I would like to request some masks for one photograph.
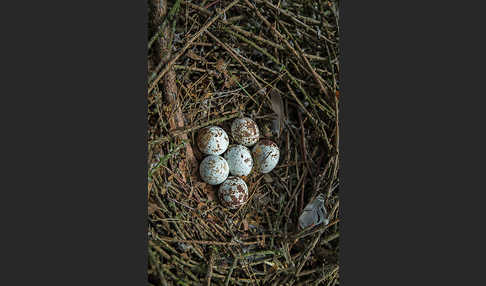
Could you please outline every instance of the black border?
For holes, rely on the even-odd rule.
[[[24,2],[2,3],[2,66],[2,104],[2,142],[6,144],[1,162],[6,165],[0,180],[2,193],[2,259],[4,260],[0,285],[147,285],[147,139],[146,101],[147,81],[147,1],[56,1],[28,3]]]

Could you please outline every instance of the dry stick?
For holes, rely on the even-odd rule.
[[[262,89],[261,85],[255,77],[255,76],[241,61],[227,45],[222,42],[210,32],[208,31],[205,32],[212,38],[227,51],[228,51],[233,58],[238,61],[238,62],[247,72],[252,78],[254,82],[258,85],[260,91]],[[252,101],[256,104],[258,104],[256,100],[248,93],[247,94]]]
[[[232,265],[225,279],[224,284],[226,286],[230,285],[229,284],[229,282],[231,278],[231,276],[236,266],[238,261],[238,257],[235,257]]]
[[[208,31],[205,32],[222,47],[242,66],[249,74],[253,79],[258,86],[260,90],[262,87],[253,74],[236,55],[227,45],[222,42],[215,36],[212,33]],[[255,101],[254,99],[255,103],[258,103]]]
[[[250,37],[265,44],[272,46],[278,49],[282,50],[286,49],[283,46],[273,42],[269,40],[256,35],[243,29],[239,26],[234,25],[230,24],[229,26],[234,30],[248,37]],[[228,24],[228,22],[227,21],[223,21],[223,23]]]
[[[300,56],[285,38],[279,31],[275,29],[275,28],[260,12],[257,8],[256,6],[255,6],[247,0],[244,0],[248,6],[255,10],[256,14],[278,38],[280,38],[291,52],[298,58],[300,58]]]
[[[181,69],[186,70],[200,72],[204,73],[208,72],[208,70],[195,67],[187,66],[177,65],[175,65],[173,66],[175,70]]]
[[[291,196],[284,210],[284,213],[288,213],[286,212],[289,211],[294,207],[290,208],[290,207],[293,202],[294,198],[297,199],[297,195],[300,188],[299,188],[300,186],[303,182],[304,177],[307,175],[307,169],[304,169],[304,170]],[[287,218],[290,214],[286,214]]]
[[[315,55],[304,53],[302,54],[307,58],[311,60],[322,61],[328,61],[328,57],[322,57]]]
[[[299,57],[299,56],[289,43],[275,28],[260,12],[257,8],[256,6],[255,6],[247,0],[244,0],[247,5],[251,8],[254,9],[258,17],[266,24],[269,29],[271,29],[274,34],[283,41],[288,48],[295,54],[295,56]]]
[[[340,235],[339,233],[335,233],[322,240],[322,242],[327,243],[339,237]]]
[[[221,239],[224,239],[224,237],[219,231],[217,228],[211,229],[209,227],[206,223],[204,219],[196,214],[198,221],[199,225],[204,227],[204,231],[210,236],[215,240],[217,239],[213,232],[217,232],[215,233],[218,234]],[[215,225],[216,223],[214,222],[210,225]],[[206,237],[202,237],[205,239],[206,239]]]
[[[157,38],[163,34],[165,29],[164,29],[167,22],[169,18],[173,19],[174,14],[176,14],[179,8],[181,0],[176,0],[176,2],[169,12],[168,16],[164,19],[163,23],[159,26],[158,30],[155,35],[153,35],[148,44],[148,48],[149,50]]]
[[[315,281],[316,282],[312,285],[320,285],[320,283],[332,276],[335,273],[339,270],[339,265],[335,265],[332,270],[328,272],[329,273],[323,275],[322,277]]]
[[[209,16],[211,16],[213,13],[205,8],[194,4],[187,1],[182,1],[182,5],[183,4],[194,9],[199,11]]]
[[[269,68],[243,56],[239,54],[237,55],[247,62],[253,65],[254,65],[260,69],[264,70],[271,73],[275,75],[277,75],[280,73]],[[303,81],[302,81],[303,83],[305,82]]]
[[[335,96],[333,96],[335,101],[336,117],[336,125],[335,130],[334,145],[336,149],[336,153],[334,161],[334,167],[332,181],[333,181],[337,178],[337,174],[339,166],[338,161],[339,163],[339,155],[340,151],[339,144],[339,133],[340,135],[339,128],[339,113],[338,98]],[[328,199],[331,195],[331,189],[330,187],[327,195]]]
[[[226,31],[232,34],[238,38],[246,42],[264,54],[268,57],[275,63],[279,65],[281,65],[281,63],[264,49],[260,47],[253,42],[238,34],[233,32],[226,28],[225,29]],[[284,69],[286,73],[290,78],[293,82],[301,91],[308,100],[321,108],[321,110],[326,111],[326,109],[319,104],[319,102],[317,102],[308,96],[307,93],[297,81],[306,83],[305,82],[301,80],[296,78],[283,66]],[[264,79],[260,79],[268,85],[270,85],[263,80]],[[331,111],[327,110],[331,113],[331,115],[333,115]],[[244,57],[240,55],[240,57],[244,58]],[[327,136],[325,133],[325,137],[327,138]]]
[[[284,71],[283,73],[278,76],[273,80],[269,83],[268,83],[265,81],[264,81],[266,85],[265,86],[264,88],[271,87],[271,89],[269,90],[278,91],[280,95],[281,94],[283,93],[277,89],[279,88],[276,88],[276,85],[281,79],[285,73]],[[260,114],[261,108],[262,108],[265,101],[262,101],[257,110],[257,114]],[[268,96],[268,92],[267,94],[265,91],[264,96],[267,100],[267,101],[271,102],[270,98]]]
[[[209,286],[211,285],[211,277],[213,273],[213,268],[215,257],[215,250],[216,249],[212,248],[210,256],[209,269],[206,276],[206,285]]]
[[[192,37],[188,40],[186,44],[168,63],[152,83],[148,91],[149,94],[155,87],[160,80],[169,70],[172,66],[185,52],[192,44],[195,40],[199,38],[203,32],[207,30],[217,19],[232,7],[237,4],[240,0],[235,0],[222,10],[217,15],[212,18]]]
[[[150,247],[151,246],[153,248],[165,258],[169,260],[171,259],[171,256],[161,248],[157,245],[151,240],[148,241]]]
[[[219,123],[236,117],[239,116],[239,113],[234,113],[223,117],[208,121],[199,125],[182,130],[176,130],[171,134],[161,138],[153,140],[148,143],[151,145],[168,141],[172,138],[180,135],[183,134],[194,131],[212,124]]]
[[[280,65],[280,62],[273,56],[264,49],[260,47],[253,42],[234,32],[227,28],[224,28],[224,30],[233,35],[239,39],[249,44],[253,47],[259,51],[264,54],[271,59],[271,60]]]
[[[237,15],[239,16],[235,16],[227,19],[226,20],[229,24],[242,20],[246,18],[244,15]]]
[[[300,272],[300,273],[297,277],[305,276],[311,274],[312,274],[321,270],[321,268],[316,268],[314,269],[313,269],[305,271]]]
[[[322,111],[327,112],[332,116],[330,117],[334,117],[334,114],[332,110],[328,109],[327,109],[323,106],[316,100],[310,97],[306,91],[302,86],[301,84],[298,84],[297,79],[294,77],[286,70],[288,75],[290,79],[297,88],[298,86],[298,88],[304,96],[309,102],[310,103],[312,103],[311,107],[312,107],[314,111],[317,115],[317,110],[315,106],[318,106]],[[328,141],[327,139],[325,140]],[[327,134],[326,137],[327,138]]]
[[[303,238],[321,231],[323,231],[338,223],[341,220],[337,219],[336,220],[326,225],[324,225],[324,224],[312,231],[306,233],[305,234],[306,230],[304,230],[296,235],[289,238],[289,241],[296,241]]]
[[[310,65],[310,63],[307,58],[303,56],[303,52],[299,45],[297,41],[294,41],[296,48],[297,46],[298,53],[300,57],[304,62],[319,85],[321,89],[326,96],[329,96],[328,90],[324,86],[322,82],[324,81],[316,72],[314,68]],[[292,38],[292,36],[285,26],[282,26],[282,27],[288,35]]]
[[[330,147],[330,145],[329,140],[325,131],[318,123],[318,122],[310,113],[305,107],[301,101],[298,98],[293,90],[290,86],[289,83],[286,83],[286,85],[293,98],[297,101],[298,104],[303,110],[311,120],[311,121],[317,130],[322,130],[321,132],[323,133],[324,137],[325,140],[328,146],[329,149]]]
[[[175,114],[169,118],[169,124],[171,129],[182,128],[184,127],[184,117],[177,97],[178,91],[176,83],[176,76],[173,69],[169,69],[164,79],[164,88],[166,92],[166,98],[169,103],[174,106],[178,106],[174,110]],[[169,58],[171,54],[171,49],[172,43],[167,40],[167,38],[172,39],[172,32],[167,25],[164,29],[165,34],[169,37],[158,39],[160,48],[159,53],[159,58],[160,62],[165,62],[165,57]],[[186,159],[192,176],[197,171],[197,163],[191,144],[186,144]],[[179,8],[180,0],[178,0],[171,11],[172,14]],[[187,142],[188,138],[186,134],[180,134],[180,140]],[[162,10],[164,14],[167,10],[164,6]],[[186,182],[186,177],[182,173],[184,182]],[[173,15],[170,13],[169,17]],[[164,5],[162,2],[162,8]]]
[[[224,30],[233,35],[239,39],[247,43],[268,57],[275,63],[278,65],[281,65],[280,61],[269,53],[269,52],[243,36],[236,33],[232,31],[227,28]],[[296,86],[300,87],[299,88],[309,101],[314,102],[307,94],[304,89],[302,89],[301,85],[300,85],[295,82],[299,82],[301,84],[306,84],[306,82],[291,75],[289,71],[283,66],[281,67],[285,69],[286,74],[289,76]],[[262,66],[257,63],[253,62],[239,54],[238,54],[240,57],[253,64],[256,65],[262,69]],[[275,74],[278,74],[278,72],[272,70],[265,67],[263,67],[265,70],[269,71]],[[267,84],[266,81],[260,78],[256,75],[255,76],[257,77],[263,82]],[[319,103],[315,101],[315,104],[321,107]]]
[[[268,6],[274,9],[288,17],[292,19],[295,23],[299,24],[305,28],[306,30],[310,30],[311,31],[319,37],[317,38],[322,38],[327,41],[333,44],[337,44],[320,34],[314,29],[296,18],[297,17],[294,13],[277,7],[271,3],[265,0],[261,2],[263,2]],[[320,24],[319,20],[318,22],[317,20],[317,24]]]
[[[181,280],[179,281],[183,283],[184,286],[185,282],[184,284],[183,280],[178,279],[177,276],[176,276],[171,272],[170,271],[167,267],[162,267],[163,271],[165,271],[173,280],[174,278],[174,282],[175,281]]]
[[[228,25],[234,30],[248,37],[250,37],[260,42],[271,46],[276,48],[280,50],[285,50],[285,48],[281,45],[269,40],[256,35],[243,29],[239,26],[233,25],[234,24],[229,24],[228,21],[223,21],[223,23]],[[322,57],[315,55],[304,53],[303,54],[303,55],[311,60],[322,61],[328,61],[328,57]]]
[[[313,172],[311,172],[312,168],[311,170],[309,163],[307,159],[307,151],[305,141],[305,133],[304,126],[300,110],[298,113],[298,117],[301,128],[301,142],[303,158],[305,163],[305,165],[308,170],[309,174],[313,174]]]
[[[247,0],[244,0],[248,6],[254,9],[257,15],[267,26],[277,37],[281,39],[297,58],[299,58],[304,57],[295,51],[295,50],[280,32],[272,25],[271,24],[260,12],[254,5]],[[313,102],[322,109],[320,110],[326,111],[326,109],[316,101],[311,99],[307,94],[304,89],[301,88],[301,86],[296,84],[310,102]],[[322,91],[326,94],[327,94],[327,92],[320,81],[316,78]],[[287,73],[293,82],[295,79],[286,68]],[[315,72],[307,71],[310,72],[313,77],[315,77]],[[328,110],[331,114],[332,116],[332,111]]]
[[[212,245],[230,246],[231,245],[254,245],[259,243],[258,241],[248,242],[228,242],[212,241],[192,240],[186,240],[178,239],[167,237],[159,237],[159,239],[168,242],[173,242],[184,243],[189,244],[189,243],[193,244]]]
[[[311,252],[315,247],[320,238],[323,233],[324,232],[320,232],[316,237],[309,248],[307,250],[302,261],[298,266],[296,271],[296,275],[300,275],[299,274],[306,262],[309,257]]]
[[[245,61],[260,68],[261,69],[271,72],[272,74],[279,75],[279,73],[266,67],[259,64],[247,58],[240,54],[237,55]],[[264,88],[269,87],[267,86],[272,86],[272,89],[276,91],[280,94],[284,94],[283,92],[276,87],[266,81],[262,78],[260,77],[256,74],[254,74],[257,79],[258,79],[266,85]],[[280,80],[281,76],[278,77],[278,78],[273,81]],[[305,82],[299,79],[297,79],[303,83],[305,83]],[[258,91],[254,93],[256,94],[260,91]],[[267,96],[266,93],[265,96]]]
[[[262,279],[252,278],[240,278],[236,277],[236,278],[231,277],[230,280],[233,281],[249,283],[253,283],[255,282],[262,281]],[[224,275],[213,273],[213,276],[216,278],[223,279],[227,278]]]

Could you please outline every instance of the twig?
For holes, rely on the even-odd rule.
[[[230,54],[249,74],[253,79],[260,89],[262,88],[260,84],[256,79],[253,74],[241,61],[235,54],[227,45],[222,42],[215,36],[210,32],[208,31],[205,32],[212,38]],[[254,99],[252,100],[256,102]]]
[[[185,52],[191,45],[194,41],[200,37],[202,33],[208,29],[216,20],[228,10],[239,2],[239,0],[235,0],[226,7],[204,25],[195,35],[190,38],[182,49],[171,59],[163,70],[159,74],[151,84],[148,93],[152,91],[163,76],[168,72],[171,67]]]
[[[241,40],[242,40],[250,45],[259,51],[264,54],[271,59],[271,60],[280,65],[280,63],[278,59],[277,59],[266,51],[266,50],[260,47],[253,42],[242,36],[234,32],[227,28],[224,28],[225,31],[231,34]]]
[[[296,275],[299,275],[300,272],[308,259],[311,252],[315,247],[321,236],[323,232],[320,232],[316,237],[310,246],[307,250],[301,263],[297,266]]]
[[[194,131],[212,124],[220,123],[225,121],[236,117],[240,115],[238,113],[234,113],[223,117],[212,120],[210,120],[206,122],[193,127],[188,128],[183,130],[176,130],[172,132],[172,134],[153,140],[148,143],[151,145],[161,143],[168,141],[172,138],[179,136],[182,134],[188,133]]]
[[[235,257],[233,261],[233,263],[225,279],[224,284],[226,286],[230,285],[229,284],[230,279],[233,272],[236,266],[238,261],[238,257]]]
[[[317,38],[321,38],[331,43],[331,44],[335,44],[336,43],[332,41],[325,37],[319,33],[314,29],[296,18],[298,17],[293,13],[287,10],[282,9],[277,7],[271,3],[265,0],[262,1],[258,1],[265,3],[267,6],[272,8],[283,14],[291,19],[296,23],[302,26],[306,29],[311,31],[319,37]],[[317,21],[313,23],[315,24],[319,24],[322,22]],[[303,17],[308,20],[314,20],[309,18]]]
[[[258,241],[248,242],[228,242],[212,241],[192,240],[186,240],[178,239],[167,237],[158,237],[162,240],[168,242],[172,242],[185,243],[190,244],[190,243],[194,244],[211,245],[220,245],[224,246],[237,245],[254,245],[259,243]]]
[[[148,44],[148,48],[146,49],[150,49],[153,44],[157,38],[161,36],[164,32],[164,29],[166,24],[169,19],[172,20],[172,19],[179,9],[181,1],[182,0],[176,0],[176,2],[169,12],[168,16],[166,17],[165,18],[163,22],[159,27],[157,32],[152,37],[149,41]]]
[[[322,92],[327,96],[329,96],[328,90],[325,88],[322,82],[324,81],[315,71],[315,70],[310,64],[308,59],[304,56],[303,57],[303,52],[299,45],[297,41],[293,41],[296,47],[298,52],[299,58],[301,58],[307,66],[312,76],[313,76],[320,87]],[[294,38],[292,36],[285,26],[281,26],[289,36],[290,38]]]
[[[305,229],[299,233],[294,236],[293,235],[290,239],[289,237],[289,241],[301,239],[310,235],[314,234],[318,232],[323,231],[332,226],[336,224],[341,220],[337,219],[336,220],[326,225],[322,225],[317,228],[316,229],[309,232],[306,232],[309,230]]]
[[[213,13],[205,8],[199,6],[187,1],[182,1],[182,5],[183,4],[194,9],[199,11],[209,16],[213,15]]]
[[[284,50],[284,47],[281,45],[273,42],[269,40],[256,35],[243,29],[239,26],[234,25],[230,24],[229,26],[234,30],[248,37],[250,37],[265,44],[266,44],[281,50]],[[223,21],[223,23],[228,24],[228,22],[227,21]]]
[[[206,276],[206,285],[209,286],[211,285],[211,277],[213,273],[213,268],[215,257],[215,249],[213,248],[211,249],[209,265],[209,269]]]

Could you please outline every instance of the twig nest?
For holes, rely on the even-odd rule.
[[[226,161],[223,157],[215,155],[210,155],[204,158],[200,165],[199,169],[202,180],[211,185],[217,185],[225,181],[229,174],[229,169],[228,165]]]
[[[234,140],[240,144],[248,147],[253,145],[258,142],[259,136],[259,130],[257,125],[252,119],[248,118],[240,118],[233,121],[231,128],[231,132]]]
[[[280,153],[277,144],[267,139],[263,139],[258,142],[253,148],[252,152],[255,164],[256,170],[262,173],[268,173],[274,169],[278,162]]]
[[[245,182],[241,178],[234,176],[229,176],[225,182],[220,186],[218,194],[219,199],[222,205],[230,209],[235,209],[239,207],[245,203],[248,197],[248,188]]]
[[[223,154],[226,150],[229,144],[229,139],[227,133],[221,128],[217,126],[209,126],[211,127],[206,127],[201,130],[198,135],[197,140],[197,144],[201,152],[211,155],[219,155]]]
[[[250,173],[253,166],[253,161],[250,150],[246,147],[242,145],[231,145],[228,149],[224,155],[229,167],[229,171],[232,175],[237,176],[246,176]]]

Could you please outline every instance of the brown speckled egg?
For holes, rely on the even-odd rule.
[[[267,139],[263,139],[258,142],[253,148],[252,153],[256,170],[262,173],[268,173],[274,169],[279,161],[279,157],[280,153],[277,144]]]
[[[211,127],[206,127],[200,130],[197,139],[197,144],[200,151],[206,154],[213,155],[219,155],[223,154],[226,150],[229,144],[229,139],[227,133],[221,128],[217,126],[209,126]]]
[[[230,209],[235,209],[239,207],[245,203],[248,198],[248,189],[246,184],[241,178],[234,176],[229,176],[221,185],[219,189],[218,196],[220,201],[222,205]]]
[[[253,161],[252,156],[250,151],[247,147],[240,145],[230,145],[224,156],[228,164],[230,173],[235,176],[248,176],[250,173],[253,165]]]
[[[211,185],[217,185],[223,182],[228,177],[229,173],[229,169],[228,165],[226,161],[223,157],[215,155],[210,155],[205,157],[201,163],[199,169],[202,180]]]
[[[248,147],[253,145],[258,142],[259,136],[259,130],[257,124],[252,119],[248,118],[240,118],[234,120],[231,127],[231,132],[234,140],[240,144]]]

